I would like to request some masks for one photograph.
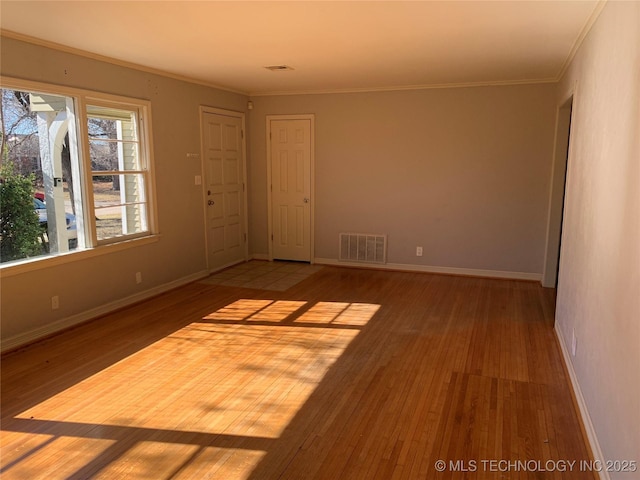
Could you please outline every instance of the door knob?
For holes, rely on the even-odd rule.
[[[213,200],[209,200],[208,203],[209,207],[210,206],[214,205],[215,202]]]
[[[310,201],[310,199],[306,197],[303,199],[304,204],[305,203],[309,203]]]

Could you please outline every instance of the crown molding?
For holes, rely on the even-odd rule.
[[[103,55],[72,47],[4,29],[0,29],[0,36],[20,41],[87,58],[123,67],[128,68],[185,82],[204,86],[232,93],[248,96],[248,92],[243,91],[224,86],[183,75],[176,74],[165,70],[149,67]]]
[[[556,78],[556,81],[560,81],[565,74],[567,70],[585,39],[603,10],[608,1],[609,0],[599,0],[595,6],[594,9],[582,28],[562,66]]]
[[[529,79],[517,80],[491,81],[452,83],[432,84],[380,87],[369,87],[346,89],[306,90],[301,90],[265,92],[250,92],[249,97],[281,96],[292,95],[311,95],[334,94],[365,93],[402,91],[436,89],[464,88],[477,87],[504,86],[511,86],[536,84],[557,83],[559,78],[556,77],[552,78]]]

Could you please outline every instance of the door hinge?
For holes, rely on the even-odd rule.
[[[272,234],[271,234],[271,239],[272,243],[274,239],[274,235]]]
[[[244,241],[246,244],[247,240],[247,235],[246,233],[242,234],[244,235]]]
[[[245,131],[241,130],[241,138],[244,139],[244,132]]]

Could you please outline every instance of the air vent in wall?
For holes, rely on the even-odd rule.
[[[386,263],[386,249],[387,235],[369,234],[345,233],[340,233],[339,238],[340,245],[339,260],[347,262],[373,263],[380,264]]]

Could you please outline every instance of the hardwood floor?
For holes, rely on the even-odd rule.
[[[195,283],[107,316],[2,358],[2,419],[0,471],[3,479],[347,479],[595,479],[579,462],[589,459],[553,330],[553,293],[529,282],[326,267],[287,291],[266,291]],[[445,461],[442,473],[436,460]]]

